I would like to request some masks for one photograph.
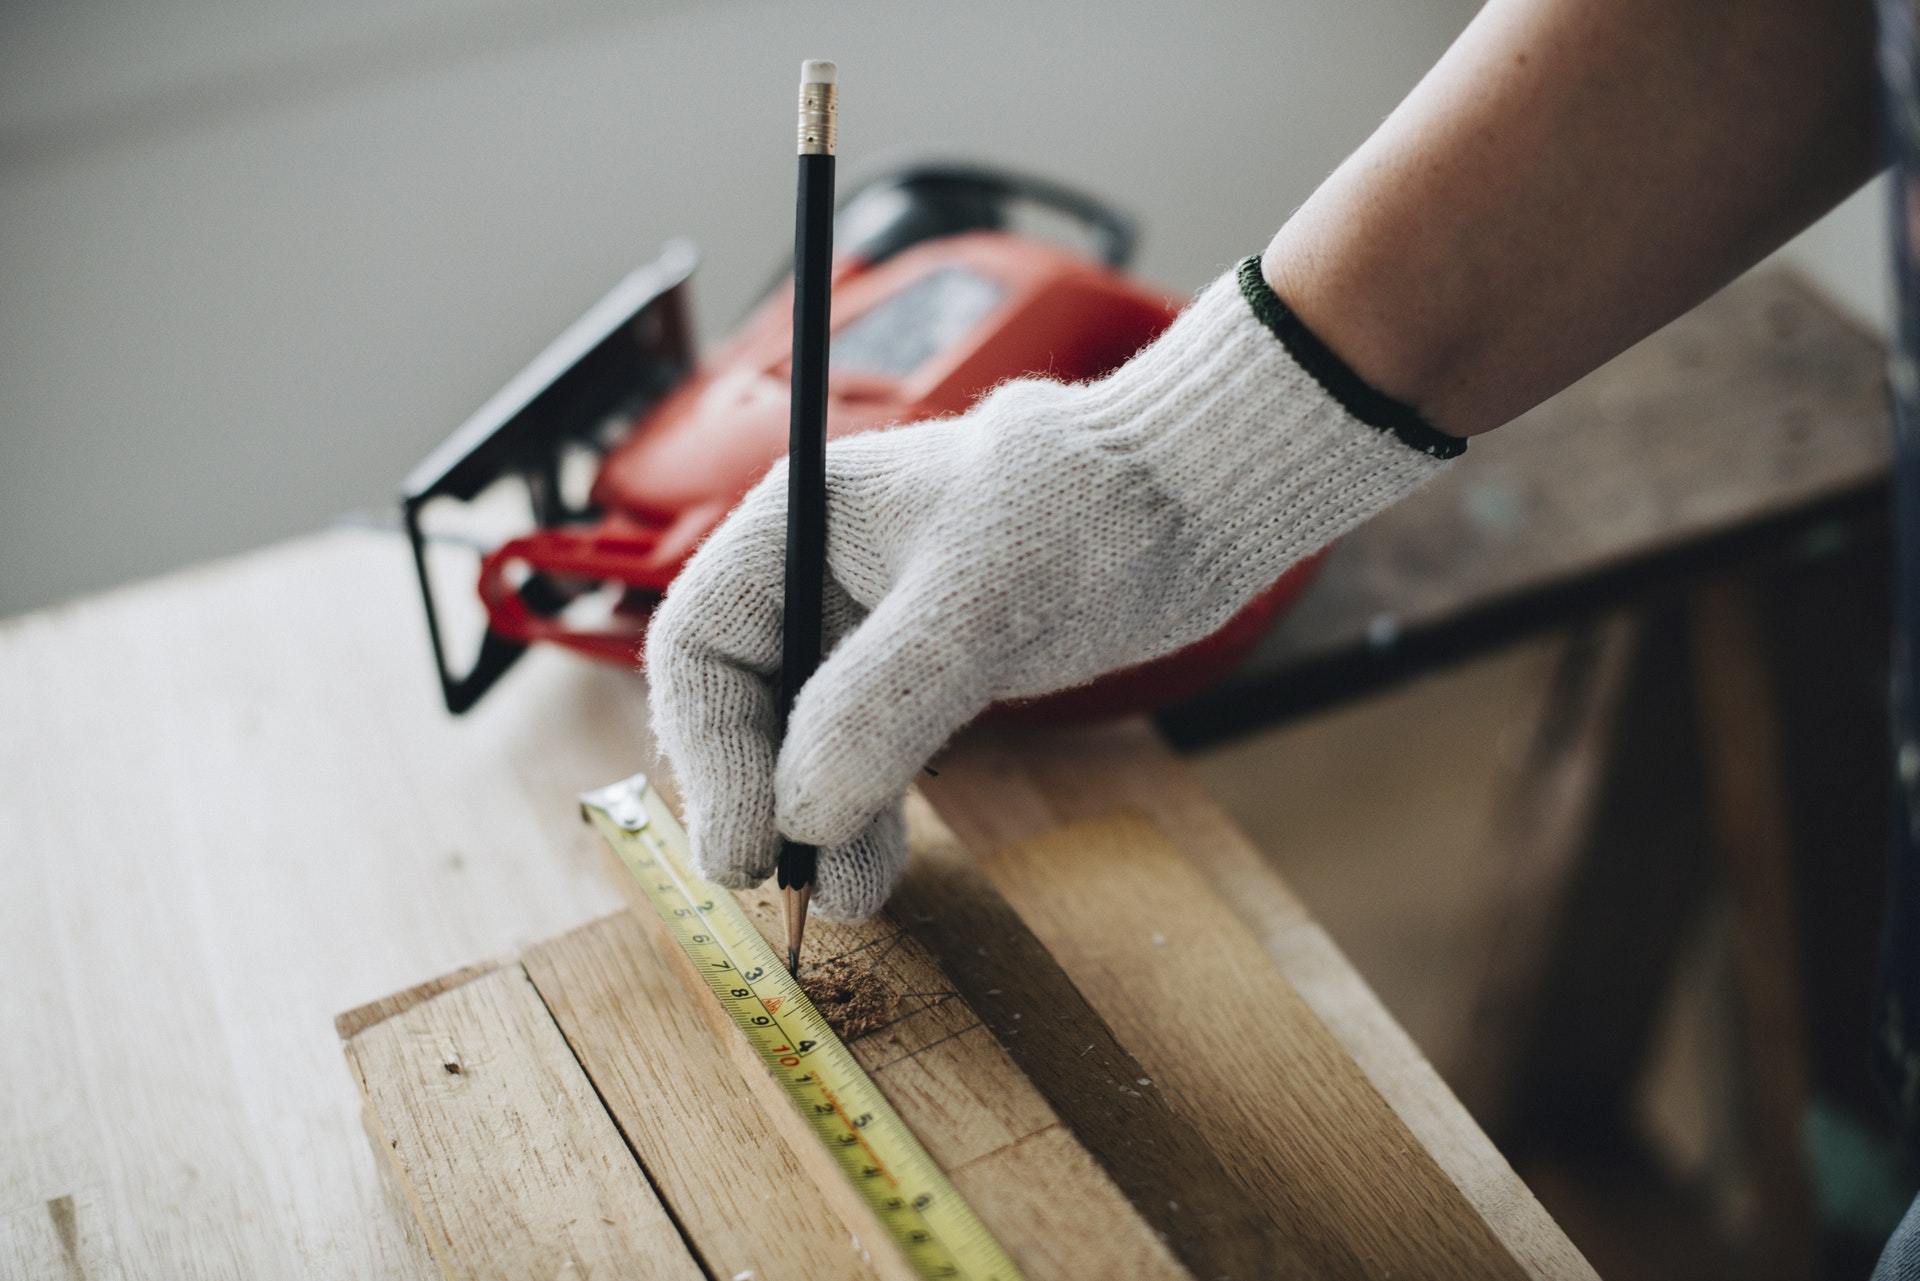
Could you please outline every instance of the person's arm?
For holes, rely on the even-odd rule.
[[[1414,405],[1441,428],[1467,436],[1501,425],[1695,304],[1830,208],[1876,168],[1872,5],[1863,0],[1494,0],[1376,133],[1331,176],[1273,239],[1262,260],[1266,277],[1300,317],[1365,380]]]
[[[828,448],[828,658],[800,692],[782,738],[776,702],[785,497],[780,473],[759,484],[691,560],[652,619],[646,648],[654,728],[677,772],[702,873],[733,887],[768,876],[783,836],[821,847],[815,908],[830,916],[865,916],[885,900],[907,859],[900,801],[921,765],[959,728],[995,701],[1038,697],[1171,652],[1211,634],[1287,568],[1421,486],[1466,446],[1455,437],[1499,425],[1699,299],[1834,201],[1869,168],[1872,69],[1864,0],[1496,0],[1407,102],[1286,226],[1266,253],[1222,274],[1159,338],[1109,376],[1086,385],[1016,379],[957,417],[839,440]]]

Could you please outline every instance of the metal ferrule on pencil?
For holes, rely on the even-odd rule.
[[[798,155],[835,155],[836,138],[837,86],[829,83],[802,83],[799,88],[798,127]]]

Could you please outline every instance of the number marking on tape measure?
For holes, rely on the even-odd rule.
[[[928,1278],[964,1278],[973,1281],[1019,1281],[1020,1274],[727,891],[704,881],[693,871],[686,836],[667,804],[641,775],[581,796],[582,812],[604,836],[757,1055],[918,1274]]]

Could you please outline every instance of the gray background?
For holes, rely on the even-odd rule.
[[[1230,4],[615,3],[610,0],[438,0],[224,3],[208,0],[0,1],[0,616],[314,527],[344,511],[385,505],[403,471],[612,282],[674,234],[692,235],[707,256],[696,282],[697,321],[707,338],[735,321],[790,237],[792,88],[802,56],[841,61],[843,182],[904,156],[967,157],[1045,171],[1109,196],[1144,223],[1143,275],[1184,291],[1254,248],[1403,94],[1473,13],[1467,0],[1270,0]],[[1871,189],[1788,251],[1873,324],[1883,321],[1880,199]]]

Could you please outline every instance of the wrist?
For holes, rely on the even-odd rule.
[[[1435,428],[1411,403],[1382,389],[1360,373],[1320,337],[1277,291],[1266,274],[1264,260],[1249,257],[1235,271],[1240,293],[1258,320],[1277,338],[1290,357],[1342,408],[1358,422],[1390,434],[1409,447],[1437,459],[1450,459],[1465,451],[1465,440]]]
[[[1459,357],[1451,345],[1433,340],[1405,315],[1379,316],[1362,304],[1369,294],[1364,282],[1343,278],[1300,243],[1290,223],[1274,236],[1258,262],[1261,279],[1330,350],[1336,351],[1354,376],[1379,393],[1412,408],[1426,421],[1457,436],[1470,436],[1481,428],[1475,417],[1452,402],[1447,374]]]

